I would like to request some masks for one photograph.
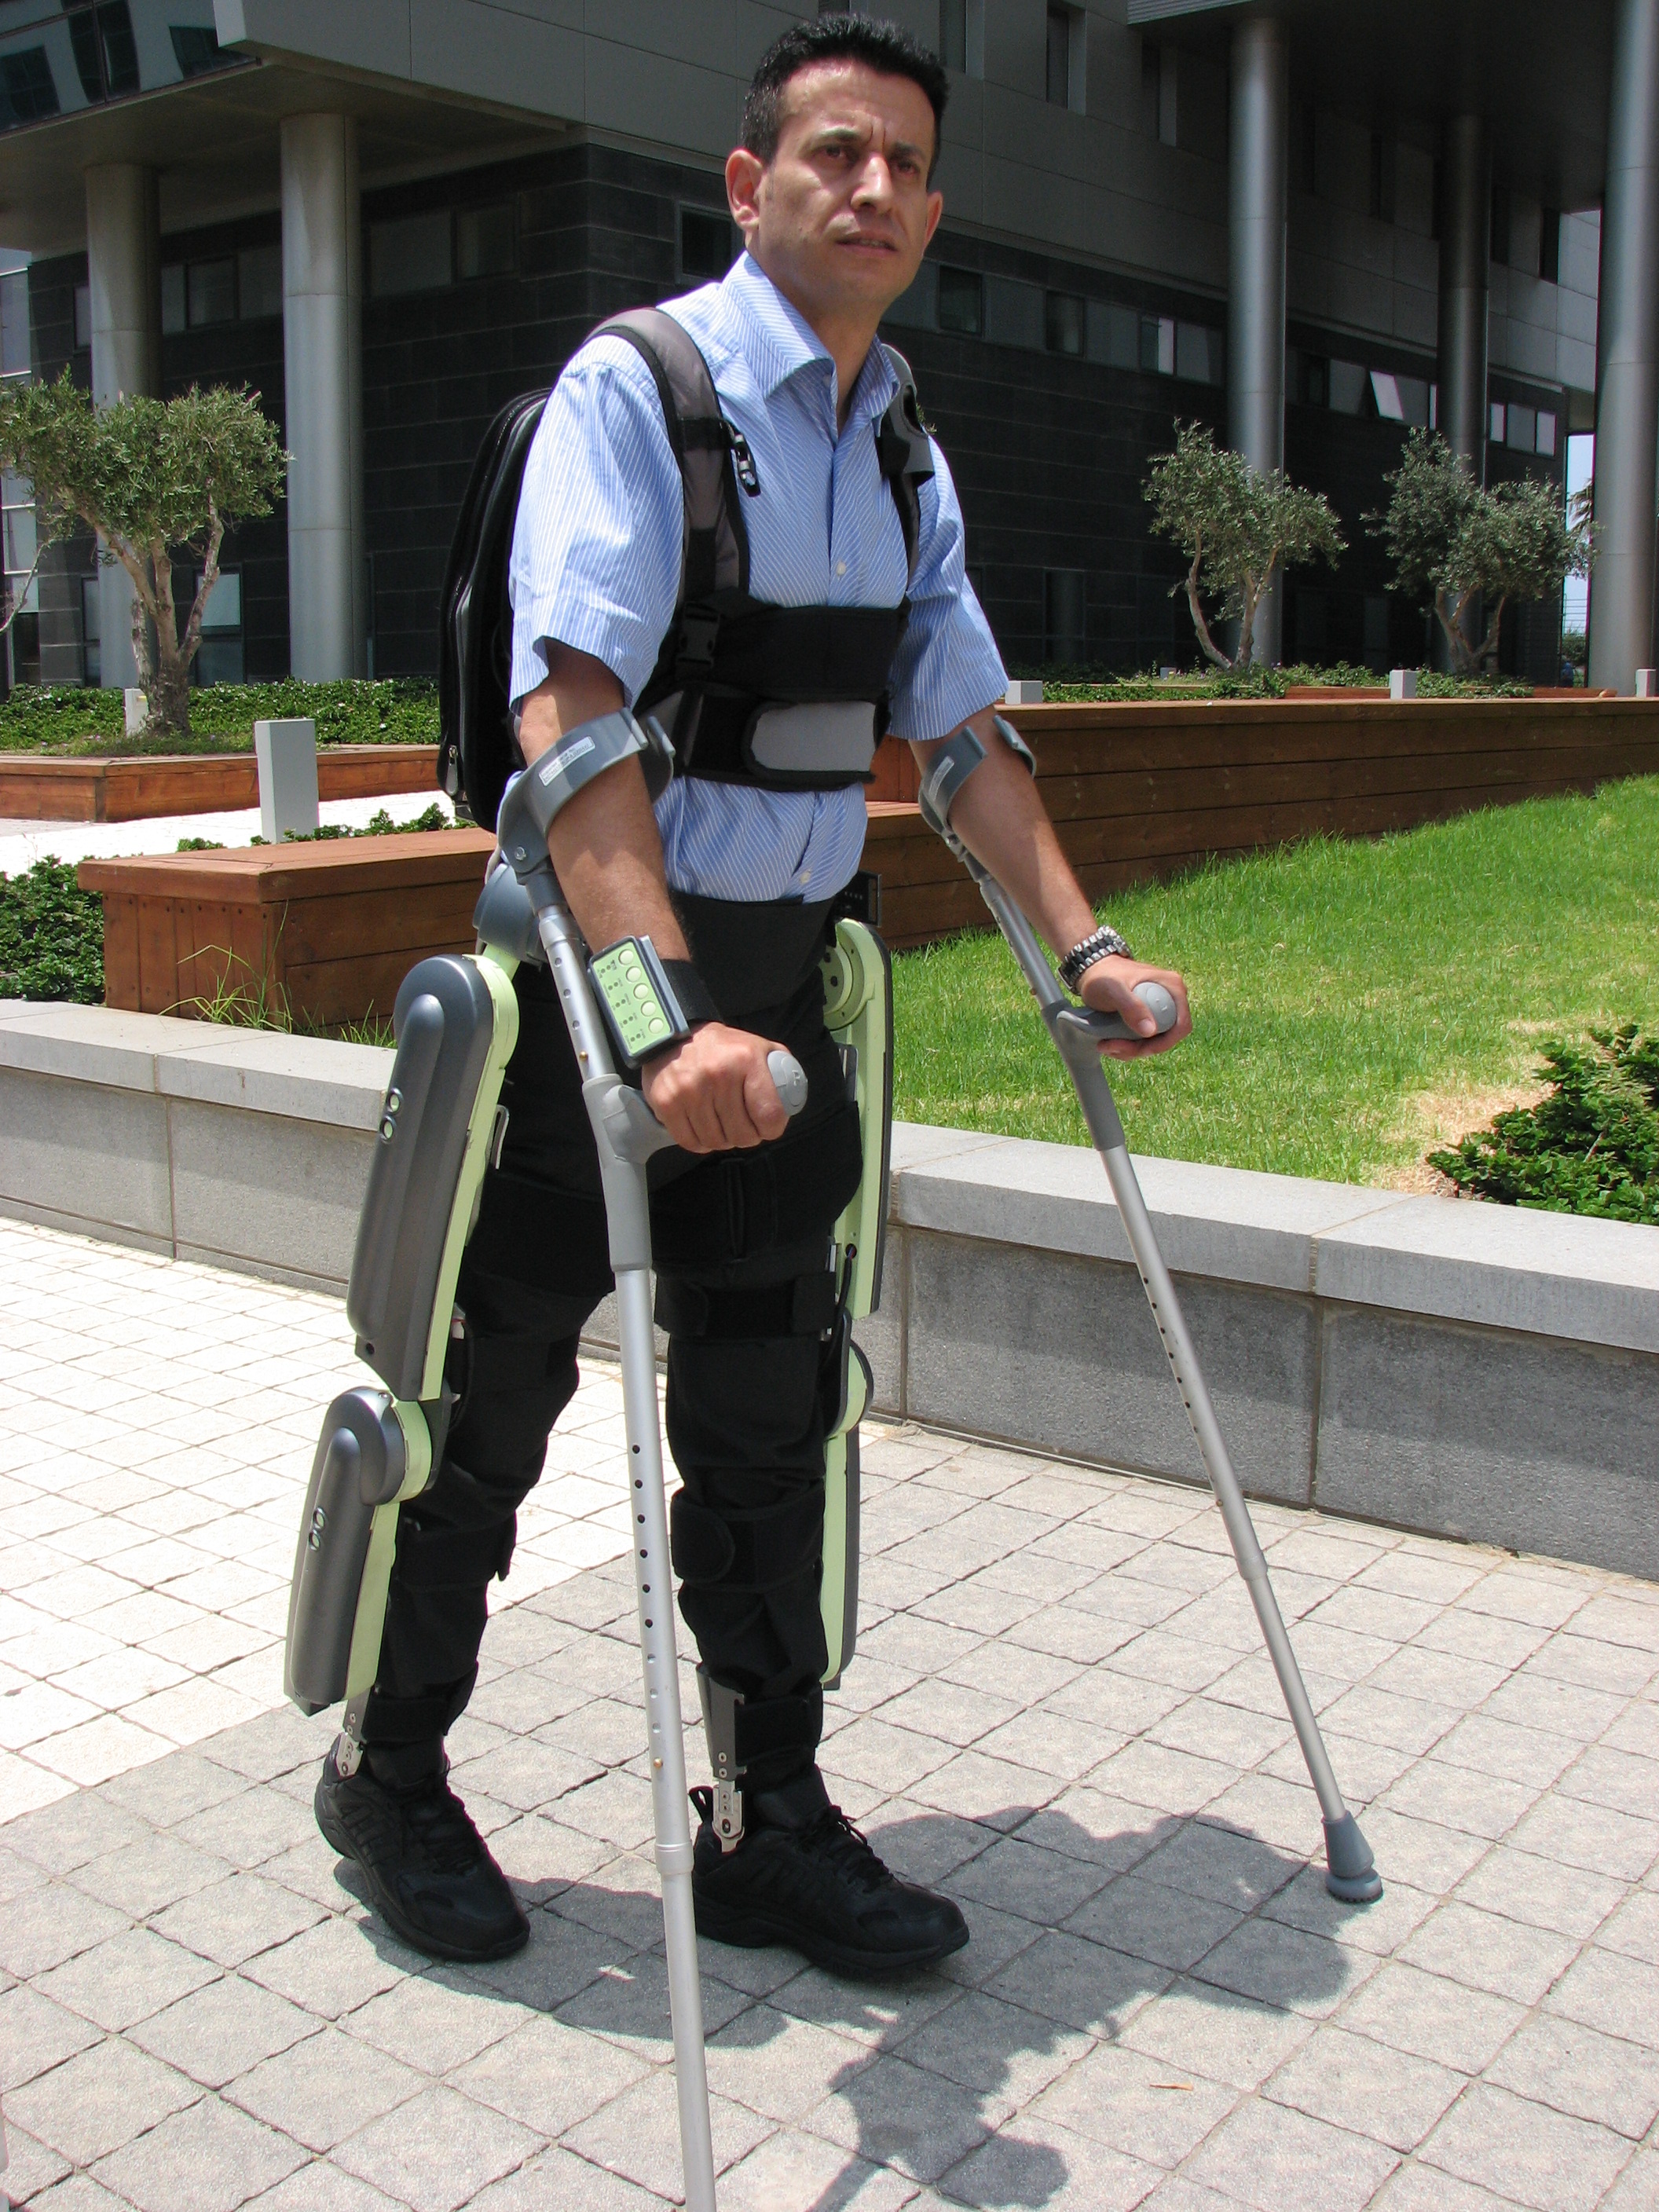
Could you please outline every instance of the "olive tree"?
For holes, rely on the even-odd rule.
[[[1177,422],[1176,449],[1152,459],[1145,488],[1155,532],[1177,544],[1189,562],[1187,576],[1171,592],[1185,591],[1200,645],[1210,662],[1222,670],[1247,667],[1251,659],[1256,613],[1276,569],[1323,559],[1334,562],[1346,549],[1336,515],[1322,495],[1293,485],[1282,471],[1256,471],[1239,453],[1216,447],[1211,430]],[[1216,644],[1201,599],[1205,592],[1220,596],[1220,615],[1239,623],[1237,650],[1231,659]]]
[[[167,401],[137,395],[97,410],[65,374],[57,380],[0,388],[0,465],[33,487],[40,550],[88,527],[98,533],[100,560],[118,562],[133,582],[133,655],[147,704],[147,732],[184,735],[189,729],[188,676],[199,644],[204,607],[216,581],[224,532],[235,521],[267,514],[282,487],[288,459],[254,393],[221,388],[189,391]],[[181,626],[172,580],[175,554],[200,563],[200,579]]]
[[[1594,532],[1585,501],[1566,506],[1551,484],[1531,478],[1486,489],[1479,485],[1442,436],[1419,428],[1412,432],[1397,469],[1384,478],[1391,495],[1384,514],[1367,518],[1373,536],[1383,542],[1394,563],[1395,589],[1419,600],[1430,600],[1450,652],[1455,673],[1488,673],[1496,659],[1503,611],[1510,600],[1543,600],[1559,597],[1567,575],[1587,575],[1594,560]]]

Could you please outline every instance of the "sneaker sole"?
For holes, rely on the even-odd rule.
[[[904,1952],[868,1951],[814,1938],[795,1923],[773,1920],[763,1913],[732,1911],[697,1895],[693,1890],[695,1921],[699,1935],[734,1948],[756,1948],[783,1946],[805,1956],[809,1962],[857,1979],[879,1979],[931,1965],[965,1947],[970,1935],[967,1928],[943,1942]]]
[[[495,1961],[514,1954],[528,1944],[529,1925],[489,1948],[468,1948],[447,1944],[414,1926],[354,1844],[347,1830],[326,1811],[320,1784],[313,1805],[321,1834],[337,1856],[356,1864],[365,1879],[374,1909],[403,1941],[422,1954],[448,1962],[470,1964]]]

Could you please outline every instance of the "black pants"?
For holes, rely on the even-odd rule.
[[[673,1500],[672,1547],[683,1614],[712,1674],[744,1694],[738,1748],[754,1788],[773,1786],[810,1763],[821,1733],[825,1646],[819,1606],[825,1434],[839,1381],[828,1232],[860,1181],[860,1133],[836,1050],[825,1033],[819,964],[830,930],[826,907],[678,900],[695,957],[724,1019],[787,1044],[808,1073],[809,1104],[782,1139],[759,1150],[700,1158],[672,1150],[649,1165],[659,1320],[669,1333],[666,1431],[684,1487]],[[612,1285],[598,1164],[567,1029],[545,968],[519,970],[520,1038],[501,1091],[510,1115],[501,1169],[490,1171],[457,1290],[465,1329],[452,1345],[449,1381],[460,1395],[434,1483],[401,1512],[379,1674],[365,1716],[364,1741],[380,1765],[419,1771],[469,1699],[475,1680],[489,1580],[508,1571],[518,1506],[541,1474],[550,1430],[576,1390],[580,1328]]]

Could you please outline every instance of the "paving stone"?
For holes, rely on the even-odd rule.
[[[1644,2136],[1659,2113],[1659,2055],[1638,2043],[1603,2034],[1582,2024],[1542,2014],[1528,2021],[1500,2053],[1486,2076],[1489,2081],[1556,2111],[1601,2124],[1634,2140]]]
[[[179,1901],[153,1920],[155,1929],[222,1966],[236,1967],[319,1921],[320,1910],[287,1888],[253,1874],[237,1873]]]
[[[1488,1990],[1528,2006],[1536,2004],[1577,1954],[1574,1939],[1452,1901],[1442,1905],[1402,1946],[1398,1955],[1405,1961],[1472,1988]]]
[[[929,2020],[896,2045],[905,2059],[979,2094],[982,2100],[1007,2100],[1018,2112],[1095,2046],[1085,2031],[1068,2027],[983,1990],[975,1989]]]
[[[1389,2049],[1333,2025],[1321,2027],[1264,2086],[1263,2094],[1272,2101],[1291,2106],[1311,2116],[1370,2136],[1404,2154],[1415,2148],[1465,2087],[1465,2076],[1431,2061]]]
[[[44,2193],[32,2193],[32,2202],[36,2212],[129,2212],[131,2208],[86,2173],[65,2172],[63,2179]],[[28,2186],[19,2169],[7,2176],[15,2191]],[[20,2194],[15,2201],[21,2205],[22,2199]]]
[[[904,2176],[848,2156],[821,2138],[801,2130],[779,2130],[721,2177],[720,2199],[722,2212],[780,2212],[783,2207],[818,2206],[843,2212],[896,2212],[916,2203],[915,2185]]]
[[[1437,1899],[1391,1877],[1386,1883],[1381,1898],[1366,1905],[1356,1905],[1333,1898],[1327,1888],[1324,1866],[1304,1866],[1291,1882],[1267,1899],[1261,1909],[1264,1920],[1282,1922],[1379,1958],[1392,1956],[1413,1929],[1436,1909]]]
[[[1170,2063],[1180,2078],[1202,2077],[1243,2090],[1255,2090],[1310,2034],[1313,2024],[1304,2017],[1191,1981],[1179,1981],[1139,2012],[1122,2035],[1126,2045]]]
[[[1603,2033],[1638,2040],[1650,2049],[1659,2048],[1659,1966],[1593,1946],[1583,1952],[1551,1991],[1547,2002],[1547,2010],[1602,2030]]]
[[[567,2147],[593,2163],[663,2197],[678,2193],[680,2168],[678,2108],[672,2069],[658,2067],[567,2134]],[[740,2159],[773,2132],[771,2124],[720,2096],[710,2094],[710,2117],[716,2174]]]
[[[26,2200],[36,2203],[44,2200],[55,2184],[64,2184],[71,2179],[69,2163],[58,2152],[24,2133],[14,2118],[8,2132],[9,2161],[2,2183],[11,2203],[21,2207]]]
[[[173,1827],[240,1791],[245,1784],[236,1775],[194,1750],[178,1751],[103,1784],[98,1795],[108,1803],[127,1810],[156,1827]],[[187,1824],[183,1830],[185,1841],[190,1840]]]
[[[131,2040],[209,2088],[220,2088],[262,2062],[317,2032],[321,2023],[309,2014],[251,1981],[234,1974],[220,1978],[144,2021],[131,2031]]]
[[[769,2121],[786,2124],[800,2122],[822,2100],[826,2089],[840,2091],[871,2061],[868,2050],[850,2039],[762,2004],[748,2007],[708,2042],[710,2086],[721,2095]],[[941,2017],[953,2020],[962,2006],[951,2007]]]
[[[149,1832],[144,1823],[101,1791],[82,1790],[9,1823],[5,1830],[7,1846],[54,1875],[64,1875],[124,1844],[144,1842]]]
[[[226,2094],[234,2103],[316,2152],[329,2151],[369,2121],[404,2103],[426,2086],[425,2076],[331,2027],[258,2064],[228,2087]]]
[[[249,1978],[290,2000],[319,2019],[337,2019],[399,1984],[410,1972],[419,1972],[427,1961],[392,1936],[378,1917],[338,1914],[316,1921],[298,1935],[247,1960],[244,1969]]]
[[[1540,2212],[1589,2212],[1609,2188],[1630,2154],[1627,2142],[1611,2130],[1547,2110],[1498,2087],[1472,2084],[1420,2149],[1419,2160]]]
[[[1182,1894],[1164,1885],[1141,1879],[1138,1873],[1120,1876],[1081,1905],[1065,1923],[1069,1931],[1105,1946],[1177,1971],[1190,1967],[1239,1924],[1241,1913],[1227,1905]]]
[[[236,1868],[249,1870],[314,1834],[315,1822],[308,1802],[300,1805],[274,1789],[243,1786],[238,1793],[191,1817],[185,1828],[192,1844]]]
[[[567,2024],[616,2039],[637,2054],[653,2058],[664,2055],[670,2038],[670,2021],[666,1967],[660,1954],[638,1952],[622,1963],[609,1964],[557,2008],[557,2016]],[[712,2035],[748,2005],[748,1997],[715,1978],[702,1977],[701,1990],[705,2035]]]
[[[1493,1913],[1580,1940],[1600,1929],[1626,1892],[1624,1884],[1501,1844],[1487,1853],[1457,1887],[1458,1899]]]
[[[95,2176],[141,2212],[230,2212],[304,2163],[305,2154],[292,2141],[209,2095],[100,2162]]]
[[[336,2163],[419,2212],[453,2212],[483,2188],[520,2166],[544,2144],[542,2138],[509,2118],[441,2085],[432,2085],[338,2145],[333,2154]]]
[[[1156,2171],[1053,2124],[1024,2115],[952,2168],[939,2183],[939,2197],[946,2203],[971,2204],[1041,2203],[1047,2212],[1125,2212],[1141,2203],[1158,2178]]]
[[[1387,1963],[1344,2008],[1341,2025],[1390,2048],[1432,2060],[1466,2074],[1477,2074],[1488,2065],[1524,2015],[1522,2008],[1508,1999],[1478,1992],[1404,1964]]]
[[[1437,2168],[1412,2162],[1400,2167],[1372,2203],[1376,2212],[1513,2212],[1513,2201],[1456,2179]]]
[[[251,2212],[403,2212],[395,2201],[328,2160],[314,2160],[301,2166],[274,2188],[251,2201]]]
[[[1104,1868],[1018,1838],[1000,1837],[952,1870],[951,1893],[958,1899],[973,1898],[1048,1927],[1063,1920],[1109,1879]],[[931,1875],[936,1881],[944,1869]]]
[[[60,2153],[76,2166],[87,2166],[198,2099],[202,2093],[197,2083],[118,2039],[107,2038],[13,2094],[9,2100],[8,2120]]]
[[[1052,2121],[1135,2160],[1162,2167],[1176,2167],[1231,2112],[1239,2100],[1237,2089],[1176,2071],[1166,2062],[1116,2044],[1095,2047],[1020,2116],[1022,2121]]]
[[[1659,1893],[1648,1890],[1635,1893],[1597,1929],[1595,1942],[1607,1948],[1659,1966]]]
[[[1365,1954],[1279,1923],[1258,1918],[1247,1919],[1193,1967],[1193,1980],[1213,1984],[1315,2019],[1326,2018],[1374,1969],[1374,1962]]]
[[[1271,2103],[1253,2100],[1216,2131],[1194,2157],[1186,2171],[1193,2180],[1265,2212],[1335,2212],[1367,2206],[1398,2161],[1394,2151],[1365,2137]]]
[[[112,2033],[126,2029],[216,1977],[216,1970],[197,1954],[147,1929],[133,1927],[84,1952],[40,1979],[40,1993]]]
[[[98,2039],[98,2030],[85,2019],[56,2003],[28,1985],[19,1984],[0,1994],[0,2092],[8,2093],[50,2069]]]
[[[1009,2110],[938,2075],[890,2055],[881,2063],[854,2075],[844,2088],[819,2105],[809,2117],[810,2131],[871,2162],[885,2165],[919,2181],[933,2182],[986,2140],[996,2121]]]
[[[511,2033],[520,2016],[518,2008],[486,1996],[442,1968],[434,1972],[406,1974],[381,1995],[351,2013],[347,2032],[430,2075],[446,2075]]]
[[[1601,2212],[1652,2212],[1652,2208],[1659,2203],[1659,2152],[1648,2148],[1638,2152],[1626,2165],[1615,2185],[1602,2201]]]
[[[1117,2035],[1140,2010],[1169,1987],[1173,1978],[1169,1969],[1060,1930],[1043,1934],[988,1979],[992,1993],[1036,2014],[1093,2034]]]
[[[127,1916],[92,1901],[66,1884],[53,1883],[25,1892],[0,1915],[0,1968],[21,1980],[39,1974],[125,1930],[130,1924]]]
[[[225,1862],[172,1834],[147,1832],[141,1841],[125,1844],[77,1868],[70,1877],[76,1888],[133,1918],[143,1918],[223,1877],[228,1870]]]
[[[670,2200],[604,2170],[586,2158],[556,2145],[533,2158],[515,2174],[483,2190],[467,2212],[662,2212]]]
[[[454,2073],[453,2084],[475,2100],[500,2111],[544,2138],[558,2137],[644,2076],[646,2065],[614,2044],[538,2014],[526,2020]]]

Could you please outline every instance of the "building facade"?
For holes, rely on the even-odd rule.
[[[971,572],[1010,665],[1187,665],[1197,653],[1175,552],[1147,534],[1146,465],[1188,419],[1328,495],[1350,544],[1338,568],[1291,574],[1279,597],[1276,658],[1416,664],[1428,646],[1423,611],[1389,593],[1386,560],[1364,526],[1413,423],[1442,427],[1486,477],[1564,474],[1568,438],[1596,427],[1601,209],[1611,191],[1622,252],[1646,216],[1609,167],[1659,106],[1659,82],[1620,138],[1615,42],[1652,75],[1659,0],[1585,0],[1563,61],[1558,9],[1297,0],[1248,8],[1200,0],[890,0],[890,12],[941,52],[953,75],[939,181],[946,213],[920,279],[890,318],[961,488]],[[203,678],[433,672],[439,586],[454,516],[485,425],[508,398],[550,381],[594,322],[721,273],[736,248],[720,173],[754,59],[801,9],[715,0],[0,0],[0,233],[30,256],[26,278],[0,276],[0,348],[6,373],[70,374],[97,397],[230,382],[257,390],[294,458],[286,501],[228,542],[202,657]],[[14,672],[57,683],[130,681],[125,586],[82,543],[50,556],[13,642]],[[1505,624],[1505,664],[1550,681],[1559,660],[1559,608],[1530,608]],[[1652,657],[1653,498],[1647,499],[1646,630],[1626,620],[1620,688]],[[17,585],[32,556],[26,494],[6,487],[6,569]],[[1491,52],[1489,15],[1511,49],[1541,26],[1526,69],[1451,65]],[[1651,364],[1653,304],[1637,302],[1624,343]],[[1645,428],[1650,490],[1659,388],[1620,414]]]

